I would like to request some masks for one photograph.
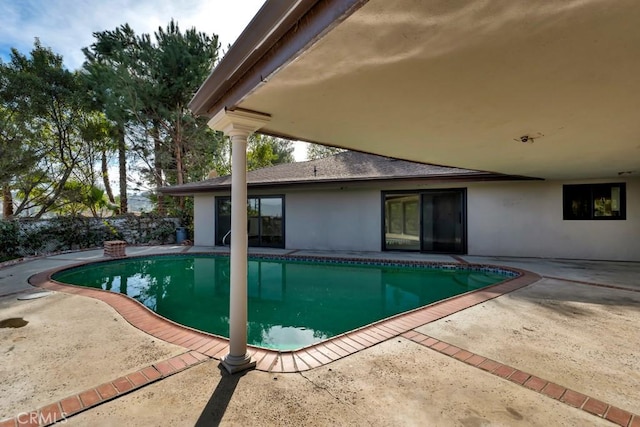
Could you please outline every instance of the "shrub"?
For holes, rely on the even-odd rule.
[[[20,241],[20,230],[19,225],[16,221],[6,220],[0,220],[0,261],[2,261],[18,257],[20,255],[19,251]]]

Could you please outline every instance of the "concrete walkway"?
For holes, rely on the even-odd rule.
[[[0,329],[0,419],[27,421],[29,412],[80,393],[79,406],[85,405],[93,396],[83,391],[105,384],[115,384],[113,399],[65,419],[69,425],[88,426],[156,425],[160,426],[223,425],[446,425],[474,426],[493,425],[640,425],[640,418],[631,415],[640,413],[640,333],[640,264],[533,259],[433,256],[410,254],[295,251],[295,255],[332,256],[427,260],[451,263],[466,262],[503,265],[525,269],[544,276],[539,282],[425,325],[324,366],[302,373],[288,374],[253,371],[231,377],[218,368],[218,361],[204,357],[197,360],[183,347],[158,340],[130,325],[105,302],[61,292],[41,299],[20,301],[15,297],[35,290],[26,282],[29,276],[44,270],[102,258],[102,251],[84,251],[32,260],[0,269],[0,320],[19,317],[29,322],[25,327]],[[185,252],[224,252],[224,249],[168,246],[127,248],[127,255]],[[162,376],[162,367],[165,360],[177,368]],[[152,380],[148,367],[158,367],[159,377]],[[114,380],[128,377],[126,389]],[[563,389],[562,395],[555,397],[552,385]],[[518,371],[527,374],[520,384]],[[135,377],[144,380],[137,387]],[[279,254],[293,251],[271,250]]]

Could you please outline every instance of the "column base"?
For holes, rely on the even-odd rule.
[[[221,363],[230,374],[232,374],[243,371],[255,368],[256,362],[251,360],[250,356],[246,354],[243,356],[235,356],[228,354],[222,359]]]

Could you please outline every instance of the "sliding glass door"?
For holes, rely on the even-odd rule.
[[[284,201],[283,196],[258,196],[254,197],[249,197],[247,201],[247,219],[248,245],[254,247],[256,246],[284,248]],[[226,197],[216,198],[216,245],[228,245],[230,241],[230,236],[225,237],[231,228],[231,205],[230,198]]]
[[[403,250],[442,253],[466,253],[466,215],[465,211],[466,199],[465,189],[448,189],[446,190],[432,190],[419,192],[389,193],[384,193],[384,250]]]
[[[454,253],[464,253],[464,227],[463,223],[464,205],[463,193],[460,191],[446,191],[442,192],[431,192],[422,194],[422,251],[429,252]]]
[[[283,220],[284,206],[282,197],[262,197],[259,199],[260,203],[260,246],[284,248],[284,227]]]
[[[231,231],[231,201],[229,197],[222,198],[216,198],[215,232],[215,245],[230,245],[230,235],[226,235]]]

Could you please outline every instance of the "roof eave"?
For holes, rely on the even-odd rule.
[[[288,181],[257,183],[247,183],[248,189],[287,189],[321,187],[321,186],[342,184],[346,185],[355,183],[358,184],[374,181],[378,184],[404,182],[414,184],[427,182],[432,183],[459,182],[504,181],[529,181],[534,180],[539,181],[544,179],[530,177],[506,175],[494,173],[485,173],[481,172],[455,175],[438,174],[427,177],[423,176],[413,176],[390,178],[386,177],[378,178],[365,178],[333,179],[306,181]],[[158,191],[166,195],[183,196],[226,191],[231,190],[231,184],[222,184],[207,186],[201,185],[197,186],[177,188],[176,186],[159,188]]]
[[[276,0],[267,0],[224,57],[197,91],[189,104],[189,108],[197,115],[210,116],[223,109],[235,109],[237,103],[276,71],[307,48],[324,33],[332,28],[369,0],[298,0],[294,2],[287,2]]]

